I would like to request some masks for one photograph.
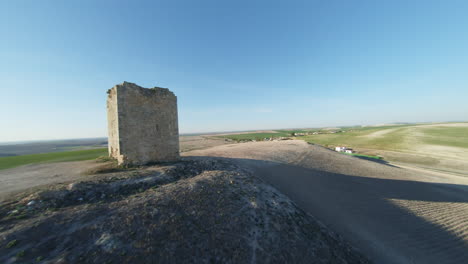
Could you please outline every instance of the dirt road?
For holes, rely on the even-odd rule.
[[[281,141],[279,142],[259,142],[220,146],[208,149],[184,153],[188,156],[219,156],[247,166],[258,176],[288,196],[305,210],[342,235],[377,263],[462,263],[468,259],[468,178],[451,175],[428,173],[401,168],[344,155],[300,141]]]

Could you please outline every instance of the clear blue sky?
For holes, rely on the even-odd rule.
[[[468,1],[396,1],[346,1],[148,1],[18,1],[0,2],[0,141],[94,137],[106,136],[106,90],[123,81],[133,82],[145,87],[161,86],[170,88],[178,96],[180,129],[182,133],[215,131],[389,123],[396,122],[468,120]]]

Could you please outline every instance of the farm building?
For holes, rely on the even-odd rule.
[[[336,148],[335,146],[335,151],[340,152],[344,152],[346,149],[346,147],[337,146]]]
[[[351,154],[355,152],[354,151],[353,149],[341,146],[337,146],[336,148],[335,146],[335,151],[339,152],[343,152]]]

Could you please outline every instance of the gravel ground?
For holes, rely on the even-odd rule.
[[[89,180],[68,184],[58,184],[32,193],[17,200],[13,199],[2,203],[0,209],[0,263],[231,263],[368,263],[367,259],[358,253],[339,237],[295,205],[290,199],[252,175],[249,171],[225,159],[209,158],[186,158],[181,162],[170,165],[146,167],[135,170],[89,176]]]

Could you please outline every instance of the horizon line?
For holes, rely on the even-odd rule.
[[[308,127],[278,128],[253,129],[245,130],[237,130],[205,132],[191,132],[179,133],[179,136],[188,136],[205,135],[226,133],[245,132],[249,132],[269,130],[282,130],[305,129],[328,128],[333,127],[340,128],[351,127],[355,127],[362,126],[360,127],[371,126],[399,125],[412,124],[427,124],[432,123],[436,124],[453,123],[464,123],[468,122],[468,121],[463,121],[455,121],[433,122],[397,122],[377,124],[368,125],[370,124],[362,125],[364,124],[357,125],[335,126]],[[108,139],[108,136],[99,136],[95,137],[73,138],[40,139],[22,140],[4,141],[0,141],[0,145],[8,145],[21,144],[34,143],[48,141],[66,141],[75,140],[98,139]]]

